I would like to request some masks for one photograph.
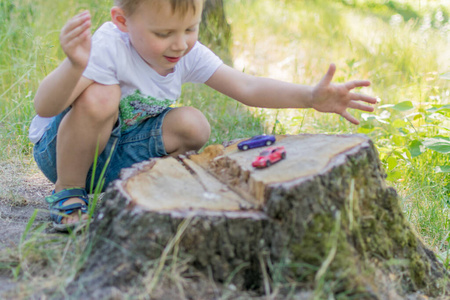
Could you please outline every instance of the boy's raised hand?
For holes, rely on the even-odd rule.
[[[331,64],[327,72],[320,82],[313,88],[312,95],[312,99],[311,107],[321,112],[335,113],[340,115],[352,123],[358,125],[359,121],[350,114],[346,109],[351,108],[371,112],[375,109],[371,106],[359,102],[361,101],[372,104],[378,103],[377,102],[376,98],[357,93],[351,92],[354,88],[360,87],[369,86],[371,82],[364,80],[357,80],[351,81],[341,84],[335,84],[331,83],[333,77],[335,73],[336,68],[334,64]]]
[[[83,69],[87,66],[90,54],[91,44],[91,34],[90,30],[91,24],[91,17],[89,11],[85,11],[70,19],[61,30],[60,37],[60,43],[62,48],[70,62],[75,66]]]

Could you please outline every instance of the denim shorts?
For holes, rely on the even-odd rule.
[[[112,132],[109,140],[104,150],[97,159],[95,170],[94,184],[91,187],[91,181],[93,174],[94,166],[91,166],[86,179],[86,189],[88,193],[95,190],[98,184],[103,169],[105,168],[105,172],[103,177],[105,181],[102,190],[103,192],[110,182],[118,178],[122,169],[131,167],[134,164],[147,160],[152,157],[160,157],[168,155],[165,149],[162,136],[162,128],[163,120],[166,115],[172,108],[168,107],[161,114],[145,120],[137,126],[125,131],[121,131],[121,122],[119,118]],[[70,107],[52,120],[43,136],[35,145],[33,151],[34,157],[38,166],[44,174],[51,182],[55,183],[57,179],[56,156],[56,146],[57,134],[60,122],[70,109]],[[108,157],[111,161],[107,164]]]

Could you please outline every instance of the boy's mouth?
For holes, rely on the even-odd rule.
[[[166,60],[172,63],[174,63],[178,62],[181,58],[182,57],[174,57],[164,56]]]

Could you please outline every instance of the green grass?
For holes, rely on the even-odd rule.
[[[448,8],[439,0],[396,1],[374,0],[283,0],[226,0],[226,9],[232,28],[232,55],[235,67],[247,73],[306,84],[316,84],[321,78],[332,61],[337,64],[336,83],[356,79],[370,79],[373,85],[360,91],[379,97],[381,102],[373,114],[353,113],[362,121],[360,126],[353,126],[336,115],[322,114],[309,110],[275,110],[248,108],[203,86],[189,84],[184,86],[180,105],[191,105],[202,110],[212,125],[211,144],[262,133],[365,133],[374,141],[386,170],[388,183],[396,188],[401,196],[404,211],[412,226],[427,245],[437,252],[447,252],[449,240],[450,177],[448,172],[449,156],[448,146],[435,144],[428,139],[439,136],[449,137],[450,123],[450,110],[437,108],[450,103],[450,83],[439,76],[450,71],[450,28]],[[34,114],[32,100],[39,83],[64,57],[58,42],[59,31],[67,19],[81,10],[89,9],[93,17],[94,29],[109,18],[110,1],[73,0],[49,2],[42,0],[1,0],[0,6],[0,162],[17,161],[30,162],[32,146],[27,138],[29,124]],[[20,267],[22,279],[30,280],[43,263],[53,278],[72,278],[79,265],[64,271],[60,266],[62,262],[81,261],[82,250],[75,246],[75,236],[64,239],[51,239],[48,247],[36,238],[23,243],[21,252],[12,254],[7,265],[12,271]]]
[[[63,54],[59,46],[59,32],[66,20],[82,9],[90,9],[94,19],[94,26],[98,26],[103,21],[108,18],[108,1],[57,1],[49,5],[46,1],[16,0],[1,0],[0,5],[0,16],[2,20],[0,27],[0,127],[0,159],[4,160],[12,157],[21,159],[25,155],[30,155],[31,147],[27,137],[29,123],[34,113],[32,101],[40,80],[58,65],[63,58]]]

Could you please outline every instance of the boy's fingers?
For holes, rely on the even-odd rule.
[[[90,12],[87,10],[84,11],[74,16],[69,22],[71,21],[75,21],[75,22],[79,20],[84,20],[82,19],[90,18]]]
[[[360,124],[358,123],[360,122],[349,113],[346,111],[345,111],[340,115],[350,122],[356,125]]]
[[[347,89],[350,90],[359,87],[363,87],[370,86],[370,81],[366,80],[353,80],[355,81],[350,81],[344,84]]]
[[[327,72],[322,79],[320,83],[321,84],[325,85],[329,85],[331,82],[336,70],[336,68],[335,64],[330,64],[329,68]]]
[[[63,30],[67,31],[71,31],[74,27],[75,28],[84,22],[85,22],[85,20],[89,19],[89,15],[78,15],[67,21],[63,28]]]
[[[71,32],[79,27],[84,24],[89,22],[90,24],[90,15],[88,11],[86,11],[74,17],[67,22],[61,31],[62,33],[67,34]]]
[[[368,103],[375,104],[377,103],[377,99],[373,97],[364,95],[365,94],[353,93],[349,93],[349,99],[352,100],[363,101]]]
[[[90,33],[91,21],[89,20],[90,19],[86,20],[78,26],[69,31],[70,32],[65,32],[61,34],[61,39],[63,39],[69,41],[70,41],[79,37],[82,37],[87,34],[86,33],[88,30]]]
[[[356,109],[363,111],[370,112],[374,111],[374,108],[371,106],[367,105],[354,101],[350,101],[348,105],[349,108]]]

